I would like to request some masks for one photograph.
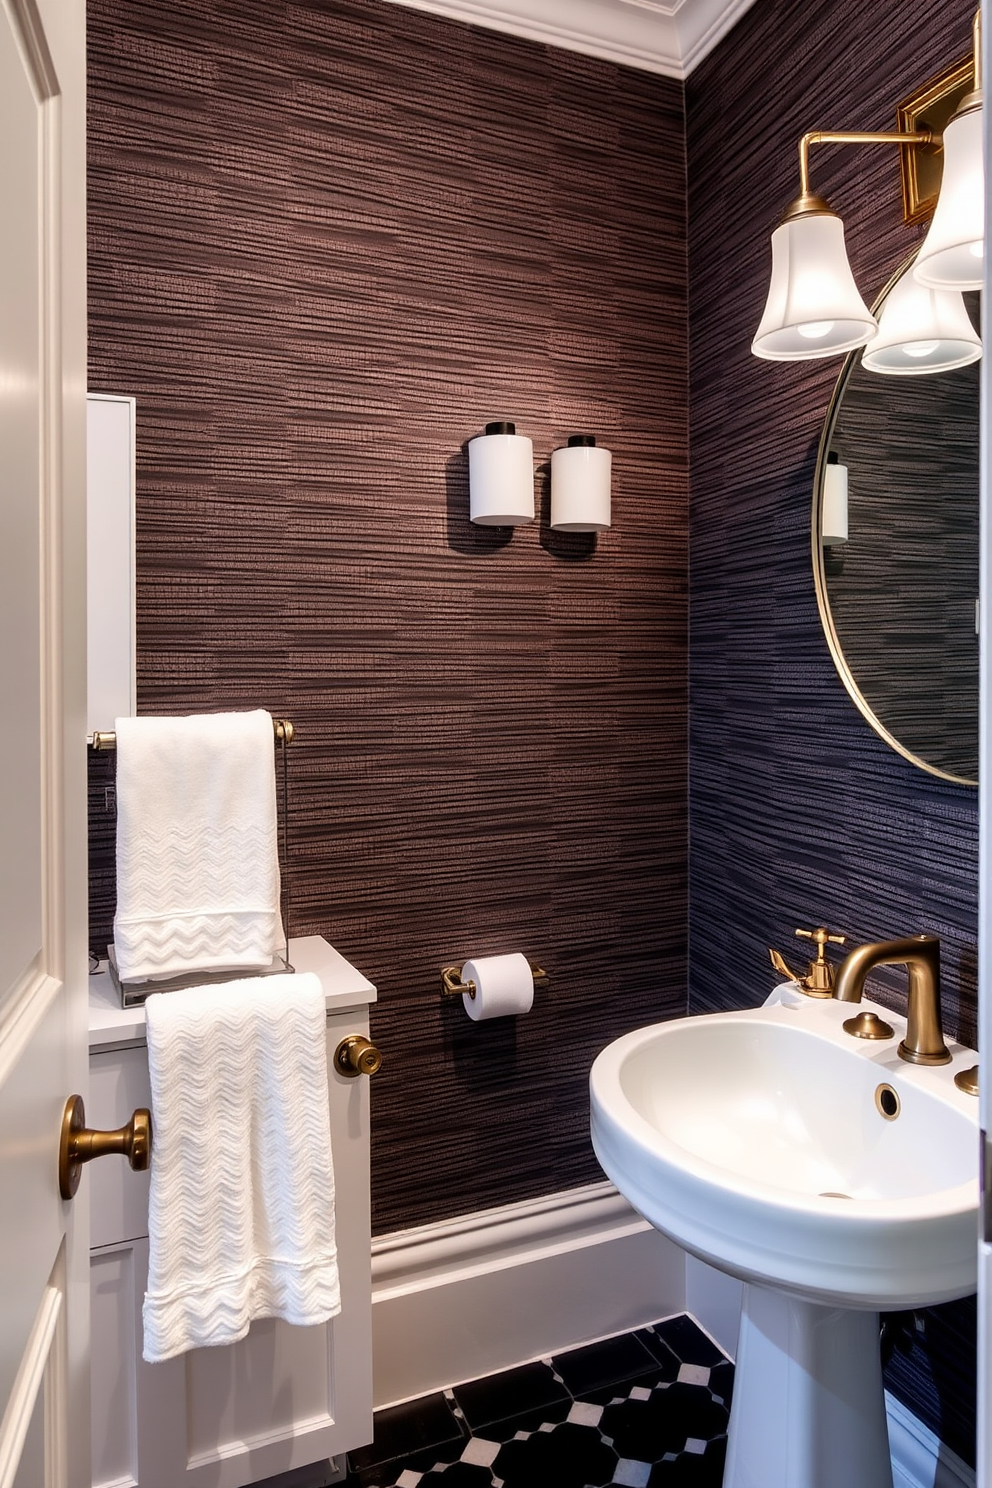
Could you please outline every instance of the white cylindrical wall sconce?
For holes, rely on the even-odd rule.
[[[513,422],[493,422],[486,425],[485,434],[469,441],[470,519],[476,524],[502,527],[519,525],[533,520],[535,515],[533,454],[532,440],[516,434]]]
[[[551,527],[555,530],[577,532],[596,532],[609,529],[611,525],[611,452],[597,446],[593,435],[574,435],[569,438],[567,447],[554,450],[551,459]]]
[[[836,452],[830,451],[825,468],[820,523],[822,545],[826,547],[837,546],[848,541],[848,468],[839,462]]]

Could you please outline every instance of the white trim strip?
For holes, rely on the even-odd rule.
[[[680,0],[672,5],[653,0],[572,0],[564,7],[559,0],[392,0],[396,3],[450,19],[684,81],[755,0]]]
[[[19,1466],[24,1444],[44,1378],[63,1303],[63,1293],[48,1285],[43,1293],[41,1305],[29,1336],[0,1427],[0,1488],[12,1488]]]

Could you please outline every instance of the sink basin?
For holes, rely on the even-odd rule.
[[[892,1488],[880,1360],[878,1312],[937,1303],[967,1294],[977,1286],[978,1100],[957,1090],[952,1077],[977,1062],[977,1054],[952,1043],[949,1066],[914,1066],[898,1058],[906,1021],[866,1000],[859,1007],[807,997],[787,983],[762,1008],[669,1021],[621,1036],[597,1057],[590,1075],[593,1148],[607,1176],[646,1219],[693,1254],[745,1281],[724,1488],[835,1488],[840,1482]],[[853,1012],[876,1011],[894,1030],[892,1038],[872,1041],[852,1037],[841,1027]]]
[[[952,1074],[975,1063],[977,1055],[952,1044],[953,1064],[936,1068],[908,1065],[895,1052],[906,1025],[885,1009],[875,1009],[897,1030],[892,1039],[874,1042],[844,1034],[841,1024],[858,1008],[797,993],[757,1009],[676,1020],[640,1029],[613,1042],[596,1060],[591,1073],[592,1140],[602,1168],[642,1215],[693,1253],[734,1274],[829,1304],[885,1310],[936,1303],[967,1294],[976,1288],[977,1138],[978,1101],[955,1088]],[[898,1114],[889,1119],[875,1099],[879,1086],[889,1086]]]

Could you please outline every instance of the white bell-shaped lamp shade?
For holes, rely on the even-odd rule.
[[[943,171],[938,201],[929,230],[917,257],[914,274],[919,281],[932,287],[963,290],[982,288],[984,252],[984,179],[981,106],[953,117],[943,132]]]
[[[862,364],[868,371],[895,376],[919,376],[952,370],[975,361],[983,355],[981,341],[973,326],[960,291],[930,288],[918,282],[911,271],[903,275],[886,298],[879,321],[878,333],[862,354]]]
[[[859,294],[847,259],[842,220],[830,211],[819,211],[788,218],[772,234],[772,274],[767,303],[752,345],[753,354],[769,360],[805,360],[846,352],[866,343],[876,330],[876,321]]]

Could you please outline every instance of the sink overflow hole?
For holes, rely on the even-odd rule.
[[[819,1194],[820,1197],[825,1197],[848,1200],[852,1197],[844,1192],[824,1191]]]
[[[897,1093],[889,1084],[881,1084],[876,1088],[874,1097],[877,1110],[887,1120],[894,1120],[899,1116],[901,1102]]]

